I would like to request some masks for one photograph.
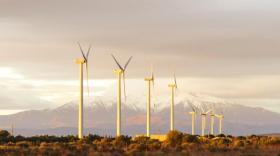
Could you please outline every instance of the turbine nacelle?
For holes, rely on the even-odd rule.
[[[119,74],[123,74],[124,72],[124,70],[120,69],[115,69],[113,72],[118,75]]]
[[[211,109],[206,112],[202,112],[201,114],[202,116],[206,116],[207,114],[211,112]],[[211,113],[211,115],[212,115],[212,114]]]
[[[86,63],[86,60],[83,58],[78,58],[80,59],[75,59],[74,63],[75,62],[77,64],[82,64]]]
[[[173,79],[174,82],[168,85],[168,87],[177,89],[177,81],[175,73],[173,77],[174,81]]]
[[[177,88],[177,85],[175,84],[169,84],[168,87],[173,88]]]
[[[154,78],[152,77],[147,77],[143,79],[146,81],[154,81]]]
[[[215,114],[214,116],[218,118],[223,119],[224,117],[224,115],[219,115]]]
[[[189,112],[189,114],[194,115],[197,113],[195,112]]]

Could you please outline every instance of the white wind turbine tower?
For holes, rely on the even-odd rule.
[[[214,104],[212,104],[212,108],[210,116],[211,118],[210,132],[211,135],[214,135],[214,125],[215,119],[214,108]]]
[[[132,56],[129,58],[124,67],[121,66],[113,54],[112,57],[119,68],[120,69],[115,69],[114,72],[117,76],[118,85],[117,90],[118,95],[117,98],[117,118],[116,123],[117,121],[116,126],[117,126],[116,131],[116,135],[119,136],[121,135],[121,81],[123,78],[124,91],[125,99],[126,101],[126,96],[125,79],[125,73],[126,69],[132,58]]]
[[[85,54],[80,44],[78,43],[80,50],[82,54],[83,58],[79,58],[75,60],[75,63],[80,65],[80,94],[79,109],[79,113],[78,118],[79,116],[78,123],[78,135],[79,139],[82,139],[83,137],[83,100],[84,102],[83,98],[84,94],[83,93],[83,66],[85,63],[86,67],[86,71],[87,85],[89,85],[88,83],[88,59],[91,48],[91,46],[90,45],[86,54]],[[88,87],[88,95],[89,93],[89,86]]]
[[[171,88],[171,104],[170,108],[171,106],[170,113],[170,131],[173,131],[174,129],[174,101],[175,91],[177,88],[177,83],[175,73],[174,76],[174,82],[168,85],[169,88]]]
[[[214,135],[214,122],[215,116],[213,108],[210,115],[211,119],[211,121],[210,134],[213,135]]]
[[[202,108],[201,119],[201,135],[204,136],[205,135],[206,121],[206,116],[211,110],[211,109],[205,112]]]
[[[219,119],[219,134],[222,134],[222,124],[224,117],[223,113],[219,115],[217,114],[214,115]]]
[[[189,101],[188,103],[189,105],[192,110],[192,111],[188,113],[190,114],[192,118],[191,122],[192,120],[192,135],[195,135],[195,124],[196,118],[197,110],[194,105],[192,105]]]
[[[151,76],[149,77],[147,77],[143,80],[146,81],[148,85],[147,90],[148,88],[147,97],[147,107],[146,105],[147,112],[146,117],[147,115],[146,120],[147,120],[146,123],[147,124],[146,127],[146,136],[149,137],[150,137],[150,117],[151,111],[150,113],[151,101],[151,82],[153,86],[153,90],[154,88],[154,74],[152,69],[151,72]]]

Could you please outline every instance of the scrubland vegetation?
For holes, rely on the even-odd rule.
[[[102,137],[95,135],[88,135],[83,140],[79,140],[76,136],[63,136],[59,137],[53,136],[35,136],[31,137],[15,136],[11,136],[8,131],[2,130],[0,133],[0,155],[19,156],[45,155],[50,156],[77,156],[75,155],[83,156],[87,155],[92,156],[100,155],[104,156],[133,155],[139,156],[144,155],[158,156],[162,155],[173,156],[210,156],[214,155],[223,156],[232,156],[230,155],[247,156],[263,155],[270,156],[280,156],[280,138],[274,137],[252,135],[247,137],[241,136],[237,137],[221,135],[215,136],[210,135],[205,137],[195,136],[176,131],[172,131],[167,134],[167,140],[163,142],[157,140],[153,140],[146,137],[138,137],[133,139],[127,136],[121,136],[116,138],[110,137]]]

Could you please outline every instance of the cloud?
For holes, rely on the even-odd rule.
[[[10,110],[6,109],[2,110],[0,110],[0,115],[8,115],[15,114],[19,112],[26,111],[23,109],[18,110],[14,109]]]
[[[277,107],[276,103],[280,101],[280,96],[276,93],[280,92],[280,83],[276,83],[280,76],[278,75],[262,75],[264,76],[257,75],[255,76],[238,76],[229,78],[225,77],[179,77],[178,80],[179,95],[186,95],[189,93],[199,93],[222,98],[228,100],[245,105],[254,106],[261,106],[275,111]],[[73,100],[76,101],[79,97],[79,80],[43,80],[30,79],[23,76],[25,78],[19,79],[2,78],[0,85],[6,90],[0,90],[0,99],[1,103],[0,108],[9,110],[16,109],[39,109],[54,108]],[[97,97],[104,100],[110,99],[116,96],[116,79],[89,79],[90,97]],[[138,79],[127,79],[126,85],[127,89],[128,97],[133,98],[145,99],[146,95],[146,84],[144,80],[136,78]],[[168,101],[169,97],[169,89],[167,85],[172,82],[172,78],[160,78],[156,77],[155,86],[155,93],[154,98]],[[86,91],[86,80],[84,88]],[[15,71],[13,74],[17,74]]]
[[[0,79],[4,78],[13,79],[23,79],[24,77],[24,76],[17,73],[15,73],[15,72],[12,68],[4,67],[0,67]]]
[[[89,62],[89,75],[95,96],[101,96],[109,92],[114,95],[113,90],[109,86],[113,87],[115,76],[112,71],[116,67],[109,54],[114,53],[122,63],[131,55],[135,56],[127,70],[127,78],[138,81],[129,85],[141,84],[131,89],[137,94],[139,90],[144,94],[144,90],[138,88],[146,87],[142,84],[142,78],[148,75],[152,63],[155,68],[155,74],[160,80],[159,84],[169,83],[165,79],[172,76],[174,72],[182,79],[182,90],[194,92],[201,92],[212,95],[232,99],[273,99],[277,101],[279,97],[277,94],[279,86],[278,81],[280,64],[278,59],[280,55],[278,48],[280,50],[278,29],[280,25],[278,18],[280,11],[280,3],[275,1],[251,0],[232,0],[225,2],[221,0],[206,1],[184,0],[173,1],[169,0],[124,0],[120,1],[108,0],[101,1],[91,0],[74,1],[76,0],[47,1],[27,0],[23,1],[13,0],[0,0],[0,23],[1,27],[0,48],[0,71],[1,87],[6,89],[2,96],[3,101],[8,105],[1,105],[2,108],[39,108],[54,107],[76,96],[79,67],[72,61],[81,56],[76,42],[80,41],[83,45],[93,44],[93,48]],[[162,87],[158,92],[165,92],[166,88]],[[100,82],[105,78],[105,82]]]

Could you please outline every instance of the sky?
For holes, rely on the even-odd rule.
[[[145,91],[143,78],[149,75],[152,64],[157,79],[156,83],[158,94],[164,94],[168,92],[167,84],[171,81],[173,73],[177,74],[180,91],[184,93],[195,92],[223,98],[241,104],[256,107],[262,107],[280,113],[280,60],[280,43],[280,33],[278,29],[280,25],[280,2],[276,0],[213,0],[209,1],[187,0],[88,0],[47,0],[0,0],[0,88],[0,114],[8,114],[21,110],[54,108],[78,98],[78,67],[73,61],[81,56],[77,43],[80,42],[85,49],[91,44],[93,46],[89,60],[89,74],[91,90],[91,96],[105,97],[114,96],[115,78],[113,71],[116,67],[110,55],[115,54],[122,64],[132,55],[133,59],[127,70],[127,89],[130,94],[138,94],[142,95]]]

